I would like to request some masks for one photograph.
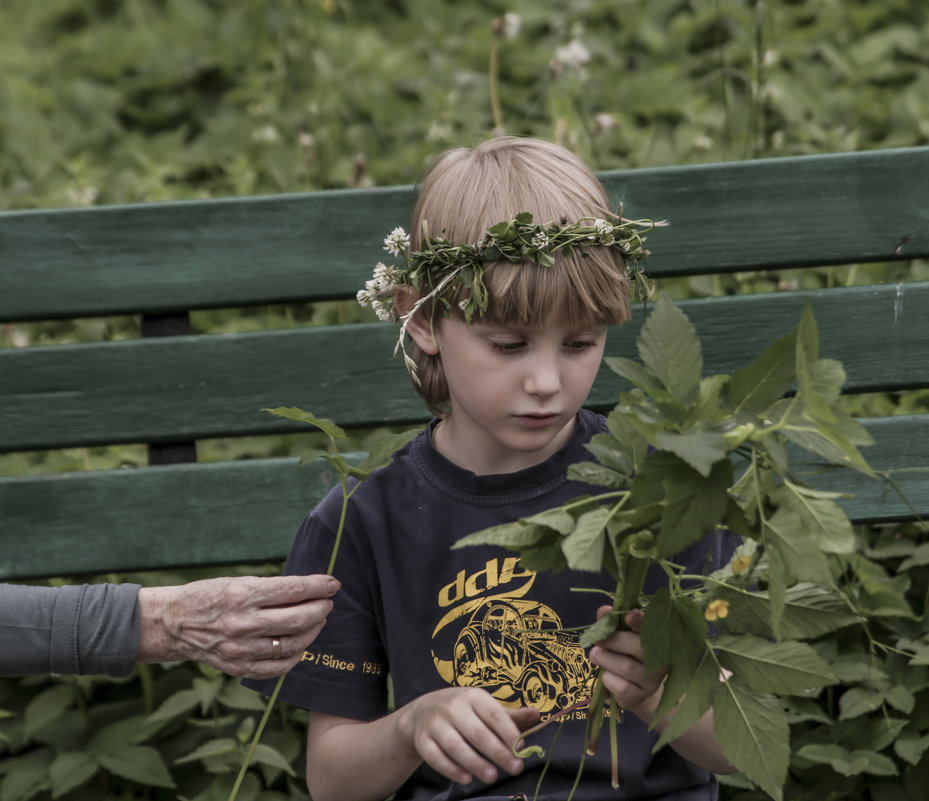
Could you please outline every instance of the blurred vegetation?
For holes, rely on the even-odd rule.
[[[555,139],[576,151],[600,170],[920,145],[929,144],[929,5],[911,0],[525,0],[455,3],[448,0],[239,0],[5,0],[0,6],[0,210],[129,203],[413,183],[432,155],[451,145],[473,144],[496,130]],[[141,667],[130,680],[52,677],[0,681],[0,801],[36,799],[224,799],[262,705],[233,680],[192,664]],[[851,665],[869,651],[867,642],[850,645],[849,680],[870,682],[870,692],[842,723],[837,734],[853,744],[857,727],[906,726],[910,744],[892,775],[884,761],[849,767],[841,777],[825,766],[799,765],[789,799],[921,799],[926,785],[929,708],[911,668],[892,655],[859,676]],[[239,799],[306,799],[302,760],[305,714],[279,705]],[[825,268],[807,272],[685,280],[661,288],[681,296],[929,278],[929,264],[913,263]],[[194,312],[191,323],[196,332],[273,328],[368,319],[351,303]],[[897,575],[900,593],[921,611],[927,592],[926,560],[907,557],[924,529],[907,526],[861,533],[873,539],[874,574]],[[139,336],[136,317],[2,325],[0,348]],[[4,455],[0,474],[126,466],[145,463],[144,446]],[[286,454],[321,444],[306,436],[200,442],[201,458],[221,459]],[[901,397],[872,396],[854,409],[881,414],[927,410],[929,397],[925,391]],[[825,716],[818,706],[795,710],[796,737],[814,741]],[[76,577],[166,584],[212,573],[203,571],[134,576]],[[757,793],[730,786],[728,798],[755,801]],[[275,573],[278,566],[252,566],[234,572]],[[361,448],[381,434],[375,431],[355,435]]]

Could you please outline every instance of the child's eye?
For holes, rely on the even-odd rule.
[[[565,347],[570,350],[577,351],[582,351],[595,346],[596,342],[592,340],[571,340],[566,342],[565,343]]]
[[[490,341],[493,348],[501,352],[510,353],[516,352],[525,347],[525,341]]]

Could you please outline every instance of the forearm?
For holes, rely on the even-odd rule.
[[[129,675],[135,665],[139,636],[139,623],[136,606],[137,585],[99,584],[53,588],[3,585],[0,589],[0,640],[9,645],[0,659],[0,673],[10,675],[38,673]]]
[[[402,724],[403,710],[399,710],[375,721],[363,722],[311,712],[307,751],[307,786],[314,801],[381,801],[400,787],[422,762]]]
[[[713,710],[709,710],[690,728],[681,736],[670,742],[670,747],[689,761],[714,773],[728,774],[735,770],[723,754],[721,747],[713,729]],[[659,692],[651,696],[636,710],[630,710],[650,725],[661,696]],[[673,710],[658,721],[654,728],[659,733],[663,731],[675,714]]]

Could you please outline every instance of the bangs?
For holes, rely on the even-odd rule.
[[[560,323],[579,327],[593,323],[600,325],[616,325],[626,322],[631,315],[624,266],[620,258],[605,250],[601,251],[588,250],[583,255],[578,252],[565,256],[556,256],[555,265],[545,266],[526,261],[518,263],[500,262],[487,265],[484,272],[484,282],[489,298],[487,311],[479,320],[490,324],[541,327],[556,318]],[[459,302],[465,298],[469,290],[459,286],[447,297],[456,313]]]

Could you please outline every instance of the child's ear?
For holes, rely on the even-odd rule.
[[[440,347],[434,335],[433,327],[420,309],[413,315],[407,324],[407,332],[420,349],[428,355],[435,355],[439,353]],[[419,297],[412,289],[405,287],[400,287],[396,290],[395,299],[395,308],[401,317],[408,313],[414,306]]]

